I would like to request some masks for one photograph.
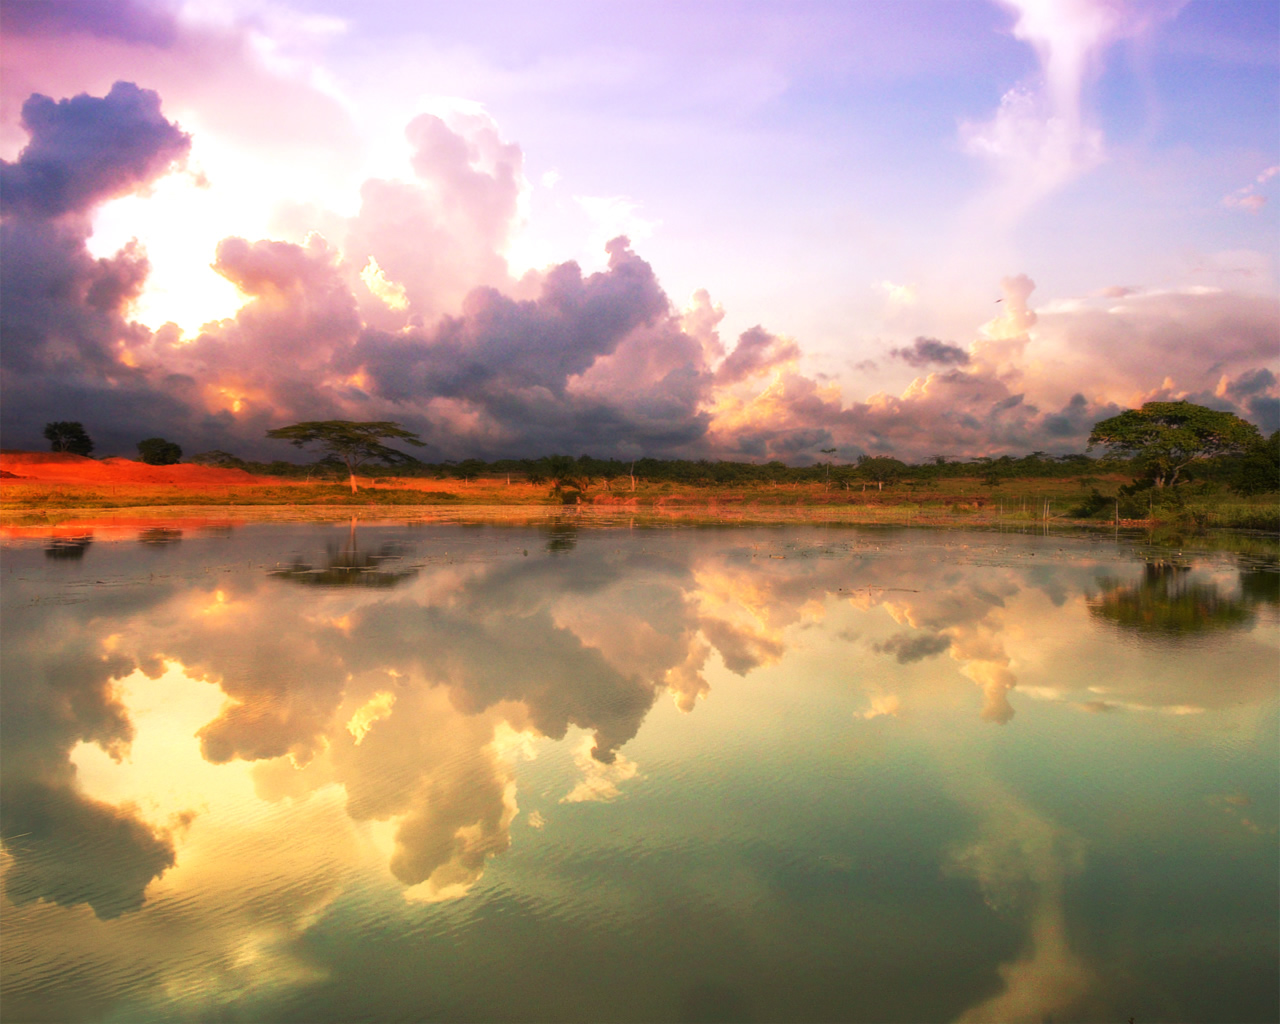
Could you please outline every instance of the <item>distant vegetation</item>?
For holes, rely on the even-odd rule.
[[[1228,413],[1182,403],[1151,403],[1096,424],[1089,440],[1100,453],[962,458],[938,455],[914,465],[886,455],[864,455],[849,463],[828,458],[803,467],[771,462],[642,458],[627,460],[553,454],[537,458],[422,462],[381,442],[422,445],[416,435],[391,422],[364,423],[341,421],[302,423],[269,431],[270,437],[320,448],[325,457],[308,463],[251,461],[219,449],[197,454],[189,462],[279,478],[279,482],[233,485],[246,493],[173,496],[171,501],[313,504],[534,504],[720,507],[846,506],[864,517],[1007,520],[1107,522],[1119,525],[1157,522],[1195,531],[1214,526],[1280,531],[1280,431],[1264,439],[1253,426]],[[150,446],[167,462],[181,458],[177,444],[153,437],[138,447]],[[356,497],[356,471],[375,485]],[[342,497],[335,483],[347,480],[351,497]],[[112,496],[112,504],[130,500],[124,494]],[[90,499],[66,495],[68,504]],[[42,500],[33,493],[22,505]],[[829,447],[814,454],[834,455]]]
[[[915,465],[886,456],[864,456],[852,463],[818,462],[808,466],[789,466],[780,461],[750,462],[643,458],[631,461],[559,454],[537,458],[403,463],[391,467],[372,463],[366,466],[366,475],[470,481],[483,478],[512,478],[564,491],[598,489],[622,493],[638,482],[704,487],[748,487],[793,484],[819,484],[843,491],[926,486],[939,481],[969,479],[993,489],[1016,480],[1053,478],[1079,481],[1083,487],[1099,481],[1099,476],[1120,474],[1134,479],[1133,492],[1151,487],[1138,460],[1075,454],[1054,456],[1037,451],[1028,455],[960,460],[939,456]],[[1246,454],[1205,459],[1183,473],[1180,487],[1191,491],[1208,486],[1250,495],[1280,490],[1280,431]],[[244,460],[221,450],[194,455],[190,461],[204,465],[243,469],[252,473],[290,478],[335,478],[346,475],[346,467],[333,458],[307,463]]]

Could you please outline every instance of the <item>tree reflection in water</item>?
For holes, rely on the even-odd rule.
[[[1240,587],[1244,600],[1251,605],[1261,604],[1280,605],[1280,565],[1259,566],[1254,565],[1240,568]]]
[[[376,552],[359,551],[356,534],[357,520],[352,518],[347,544],[340,548],[334,544],[327,545],[327,556],[323,565],[313,565],[298,558],[287,567],[270,570],[268,575],[307,586],[385,588],[394,587],[417,576],[417,569],[396,569],[383,566],[386,562],[400,559],[400,553],[394,545],[383,543]]]
[[[165,546],[180,543],[183,537],[183,530],[165,527],[155,527],[141,532],[138,538],[139,542],[151,546]]]
[[[573,550],[577,543],[577,537],[579,529],[576,523],[563,521],[558,521],[551,524],[547,530],[548,538],[546,549],[551,554],[565,553]]]
[[[1254,622],[1252,591],[1245,583],[1243,572],[1240,597],[1223,592],[1216,582],[1193,579],[1189,565],[1161,559],[1147,562],[1141,580],[1132,584],[1122,584],[1113,578],[1100,580],[1101,595],[1089,604],[1092,614],[1120,626],[1164,639],[1178,639],[1217,630],[1247,627]]]
[[[45,547],[44,551],[46,558],[75,560],[82,559],[86,551],[93,542],[92,534],[72,537],[61,537],[55,538]]]

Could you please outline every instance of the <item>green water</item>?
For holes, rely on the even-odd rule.
[[[1244,554],[1149,553],[1118,540],[835,528],[580,530],[568,519],[555,527],[266,525],[6,541],[2,569],[0,1016],[11,1021],[835,1021],[1272,1021],[1280,1017],[1277,723],[1280,579],[1276,564]]]

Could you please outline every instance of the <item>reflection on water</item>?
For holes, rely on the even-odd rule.
[[[384,544],[375,552],[360,550],[357,538],[357,521],[352,519],[348,541],[343,545],[328,543],[323,564],[313,565],[296,556],[288,566],[271,570],[269,575],[303,585],[326,587],[354,586],[377,588],[394,587],[413,578],[418,572],[414,569],[397,568],[386,563],[398,561],[401,553],[394,545]]]
[[[93,541],[92,535],[68,537],[53,537],[44,549],[47,558],[60,559],[80,559]]]
[[[139,534],[138,539],[140,543],[155,546],[165,546],[180,543],[183,537],[183,531],[178,529],[159,527],[142,530]]]
[[[576,545],[578,532],[578,528],[575,523],[568,521],[558,521],[551,524],[546,531],[547,535],[546,550],[551,553],[556,553],[572,551]]]
[[[1123,627],[1170,640],[1218,629],[1239,628],[1252,624],[1253,616],[1250,607],[1266,589],[1252,578],[1262,576],[1280,579],[1275,573],[1242,573],[1237,595],[1226,592],[1215,582],[1194,580],[1191,565],[1164,560],[1147,561],[1140,581],[1126,585],[1115,579],[1102,580],[1102,596],[1090,609],[1099,617]]]
[[[77,556],[51,555],[51,542],[14,540],[4,548],[0,806],[6,947],[0,962],[7,1019],[490,1019],[789,1020],[1273,1019],[1277,1011],[1276,677],[1279,594],[1275,565],[1206,556],[1144,561],[1123,546],[1096,540],[811,528],[659,531],[582,529],[568,519],[549,528],[254,526],[220,536],[188,531],[181,545],[81,544]]]

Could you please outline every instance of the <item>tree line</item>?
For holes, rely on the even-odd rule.
[[[383,442],[425,447],[419,436],[394,422],[310,421],[268,430],[267,437],[322,453],[318,460],[301,464],[281,460],[255,461],[217,450],[192,455],[191,463],[241,469],[258,474],[310,478],[344,472],[355,492],[357,471],[380,475],[461,479],[508,477],[549,485],[557,494],[597,485],[609,490],[635,488],[639,481],[689,486],[735,487],[821,483],[830,488],[863,489],[973,477],[994,488],[1009,480],[1033,478],[1077,478],[1083,487],[1099,474],[1125,471],[1134,477],[1129,491],[1148,489],[1160,491],[1195,481],[1223,485],[1245,495],[1280,491],[1280,430],[1264,439],[1256,427],[1234,415],[1185,402],[1151,402],[1094,424],[1087,452],[1055,456],[1039,450],[1023,456],[959,458],[943,454],[912,464],[887,455],[863,455],[848,463],[829,458],[798,467],[776,460],[762,463],[728,460],[639,458],[632,460],[556,454],[533,458],[425,462]],[[61,421],[47,424],[44,434],[54,450],[89,455],[94,445],[81,423]],[[163,465],[181,461],[182,448],[158,436],[137,443],[141,461]],[[818,452],[829,457],[836,450],[826,447]]]

